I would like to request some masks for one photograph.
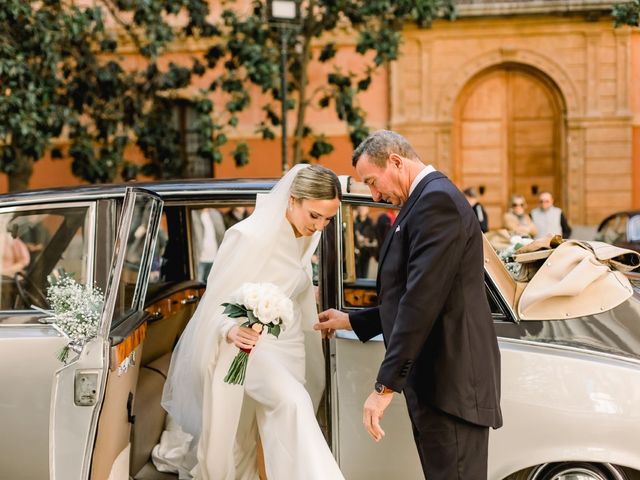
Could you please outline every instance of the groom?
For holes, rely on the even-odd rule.
[[[382,130],[374,133],[364,140],[353,153],[352,161],[357,173],[370,188],[374,201],[384,200],[402,208],[380,251],[377,285],[379,306],[347,314],[334,309],[322,312],[315,328],[331,335],[337,329],[352,329],[363,342],[383,333],[387,352],[380,367],[374,389],[364,404],[364,424],[370,435],[378,442],[384,435],[379,422],[394,393],[404,393],[424,474],[430,480],[487,479],[488,427],[499,428],[502,424],[500,405],[500,356],[484,285],[483,238],[478,221],[462,193],[441,173],[423,164],[409,142],[398,133]]]

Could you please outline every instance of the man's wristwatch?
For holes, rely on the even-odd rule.
[[[390,393],[394,393],[394,390],[391,389],[385,386],[379,382],[375,382],[374,388],[375,392],[379,395],[389,394]]]

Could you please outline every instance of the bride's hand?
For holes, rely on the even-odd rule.
[[[259,334],[252,329],[251,328],[238,326],[236,325],[230,329],[227,335],[227,338],[229,342],[234,344],[237,347],[243,349],[252,349],[256,344],[259,338]]]

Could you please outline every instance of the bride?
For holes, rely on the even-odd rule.
[[[311,276],[311,257],[319,242],[320,232],[336,213],[341,197],[340,183],[333,172],[321,166],[298,165],[286,174],[269,193],[258,196],[254,213],[227,231],[209,275],[206,292],[175,349],[161,404],[169,414],[168,429],[154,450],[154,462],[163,471],[178,470],[182,479],[191,477],[215,480],[253,480],[258,478],[257,453],[259,436],[263,448],[266,474],[269,480],[344,479],[319,427],[315,414],[324,386],[323,358],[320,337],[311,328],[318,318]],[[246,282],[267,282],[277,285],[294,302],[295,318],[277,338],[268,334],[259,335],[222,314],[222,303],[230,301],[230,295]],[[238,348],[251,348],[244,385],[231,385],[223,381]]]

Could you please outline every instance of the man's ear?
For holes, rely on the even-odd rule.
[[[393,166],[399,169],[402,169],[404,165],[403,158],[399,155],[395,153],[391,153],[388,160],[392,166]]]

